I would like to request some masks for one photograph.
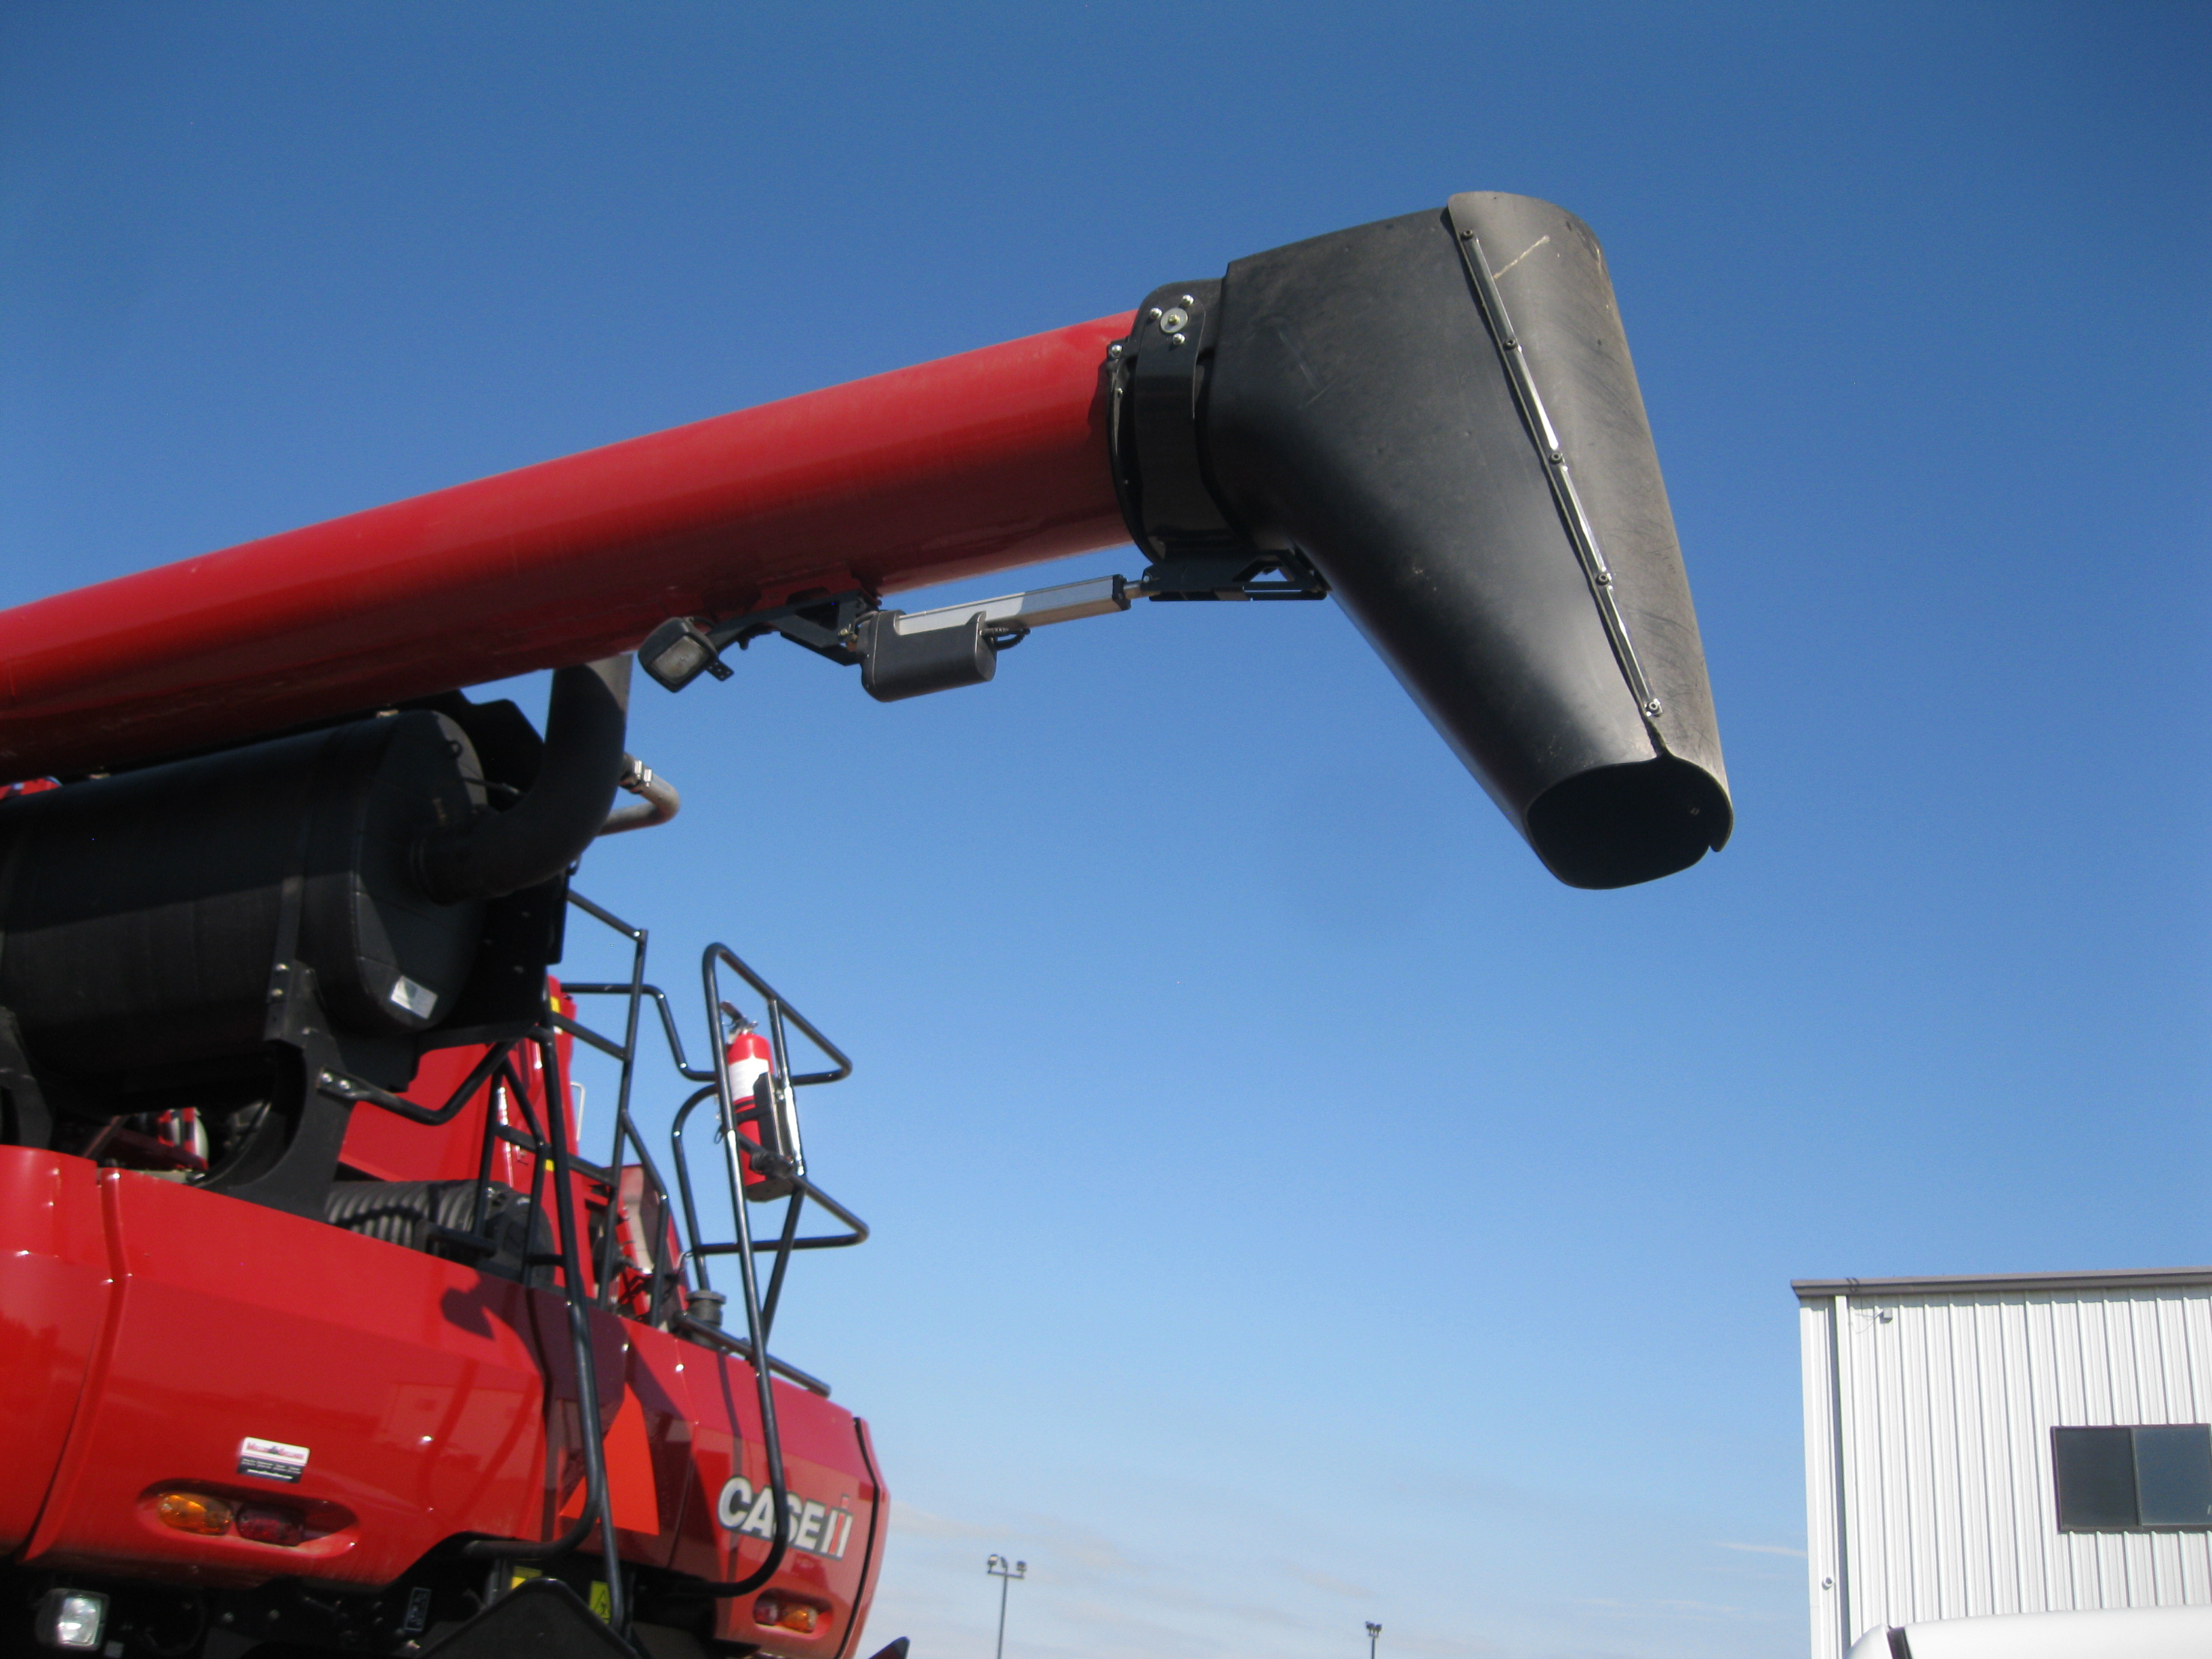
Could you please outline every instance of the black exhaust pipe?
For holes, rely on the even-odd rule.
[[[1728,840],[1733,813],[1694,613],[1651,437],[1601,248],[1586,225],[1559,208],[1523,196],[1470,192],[1444,208],[1358,227],[1237,261],[1219,281],[1171,285],[1149,296],[1113,363],[1115,469],[1133,534],[1155,562],[1149,587],[1223,592],[1223,580],[1271,562],[1309,589],[1324,581],[1552,872],[1578,888],[1620,887],[1680,871]]]
[[[424,894],[439,904],[505,896],[560,876],[607,826],[610,805],[623,774],[631,658],[626,655],[559,669],[552,676],[543,757],[536,780],[519,801],[504,811],[484,812],[420,839],[413,849],[414,874]]]

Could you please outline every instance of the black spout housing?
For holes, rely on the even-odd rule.
[[[1644,410],[1601,252],[1588,227],[1558,207],[1522,196],[1471,192],[1437,210],[1366,225],[1236,261],[1219,281],[1173,284],[1149,296],[1113,361],[1116,477],[1133,537],[1160,564],[1246,550],[1316,570],[1419,705],[1553,874],[1579,888],[1623,886],[1678,872],[1728,840],[1733,813],[1694,613]]]

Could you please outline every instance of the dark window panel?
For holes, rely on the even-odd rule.
[[[2212,1425],[2141,1426],[2134,1430],[2135,1468],[2141,1526],[2150,1528],[2212,1528]]]
[[[2136,1465],[2131,1431],[2124,1427],[2058,1427],[2051,1431],[2060,1528],[2064,1531],[2127,1529],[2139,1525]]]

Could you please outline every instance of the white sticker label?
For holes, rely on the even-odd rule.
[[[422,1018],[428,1019],[434,1012],[438,1000],[436,992],[402,975],[397,977],[389,995],[389,1000],[395,1006]]]
[[[242,1440],[238,1455],[238,1474],[296,1484],[301,1478],[309,1459],[309,1448],[248,1437]]]

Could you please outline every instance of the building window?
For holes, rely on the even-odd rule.
[[[2075,1532],[2190,1529],[2212,1531],[2212,1425],[2124,1427],[2057,1427],[2052,1430],[2053,1460],[2060,1530]]]

